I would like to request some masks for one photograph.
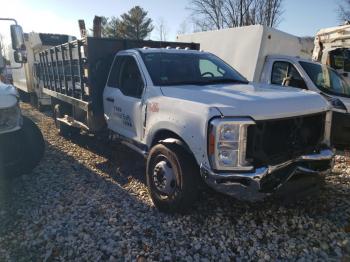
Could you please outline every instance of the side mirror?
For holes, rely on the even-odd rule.
[[[22,64],[27,62],[27,57],[25,52],[15,51],[14,52],[14,59],[16,63],[18,63]]]
[[[12,25],[10,26],[11,34],[12,46],[13,50],[18,51],[25,51],[25,45],[24,40],[22,27],[19,25]]]

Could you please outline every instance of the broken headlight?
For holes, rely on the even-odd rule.
[[[209,126],[208,156],[212,167],[215,170],[229,171],[230,170],[250,170],[253,168],[246,160],[247,129],[249,125],[255,124],[255,122],[248,118],[235,118],[233,119],[216,119],[212,120]]]
[[[20,110],[17,103],[13,106],[8,108],[0,109],[0,133],[1,133],[13,130],[20,127],[21,121],[21,115]]]

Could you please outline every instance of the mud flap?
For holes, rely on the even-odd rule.
[[[332,128],[331,139],[332,145],[333,145],[338,149],[349,149],[350,147],[350,113],[344,113],[335,112],[333,113]]]

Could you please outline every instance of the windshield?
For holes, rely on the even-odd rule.
[[[345,72],[350,72],[350,53],[349,49],[339,48],[336,49],[329,52],[329,54],[330,64],[332,68],[338,70],[342,70]]]
[[[350,97],[350,87],[340,75],[334,70],[324,65],[312,63],[304,62],[300,62],[301,65],[316,86],[323,92],[335,95],[344,96]]]
[[[153,81],[154,85],[159,86],[184,85],[203,85],[219,83],[248,83],[248,81],[235,70],[214,55],[206,53],[176,53],[153,52],[151,53],[143,53],[142,55],[143,59]]]

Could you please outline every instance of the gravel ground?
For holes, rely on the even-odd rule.
[[[144,162],[140,156],[121,145],[111,145],[107,146],[88,135],[83,135],[73,141],[58,136],[50,116],[38,112],[27,105],[22,105],[24,113],[32,118],[40,127],[46,139],[46,154],[40,165],[31,173],[12,180],[0,194],[0,261],[122,261],[126,260],[149,261],[205,261],[220,260],[224,261],[313,260],[350,261],[350,157],[337,155],[333,174],[329,176],[325,187],[318,196],[288,205],[272,200],[254,204],[242,202],[210,191],[204,193],[192,212],[186,215],[168,215],[160,213],[156,210],[147,194],[144,178]]]

